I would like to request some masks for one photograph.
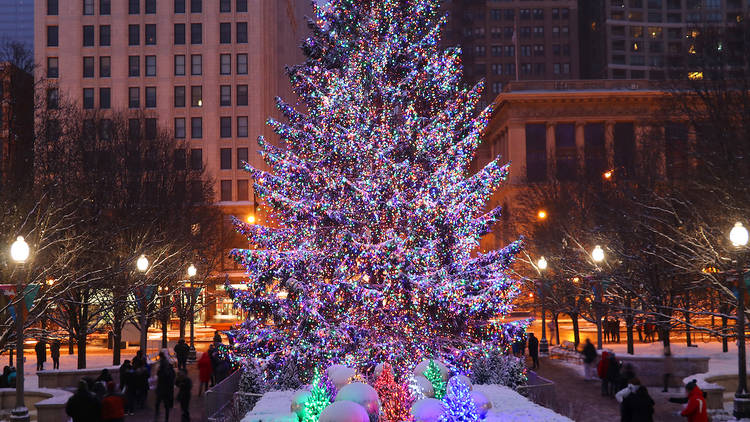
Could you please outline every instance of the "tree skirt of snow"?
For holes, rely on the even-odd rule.
[[[519,422],[534,421],[557,422],[574,422],[570,419],[558,414],[551,410],[542,406],[536,404],[509,388],[497,385],[474,385],[474,391],[483,392],[492,404],[492,407],[487,414],[485,422]]]
[[[290,411],[293,396],[298,392],[293,390],[286,391],[275,391],[264,394],[251,411],[243,418],[241,422],[298,422],[297,415]]]

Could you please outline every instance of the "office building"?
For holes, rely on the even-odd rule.
[[[12,64],[5,62],[0,64],[0,189],[11,189],[20,188],[32,184],[33,154],[33,81],[31,75]]]

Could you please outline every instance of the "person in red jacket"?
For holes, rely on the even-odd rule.
[[[212,365],[210,357],[208,352],[204,352],[198,362],[199,374],[199,380],[200,384],[199,386],[198,395],[200,396],[202,391],[207,391],[212,374]]]
[[[597,374],[602,381],[601,388],[601,394],[604,396],[608,395],[609,390],[607,377],[606,377],[609,367],[609,361],[610,363],[609,354],[607,351],[602,351],[600,360],[597,366]]]
[[[707,405],[702,390],[697,385],[697,381],[693,380],[686,385],[686,389],[688,393],[688,401],[686,407],[681,413],[681,415],[687,417],[687,422],[708,422]]]
[[[124,399],[122,395],[115,392],[115,383],[112,381],[108,381],[107,386],[108,394],[101,400],[101,420],[109,422],[120,422],[124,421],[125,414],[124,409]]]

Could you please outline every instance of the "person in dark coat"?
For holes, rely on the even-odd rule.
[[[176,381],[176,385],[178,389],[177,399],[180,404],[182,412],[181,422],[190,422],[190,414],[189,410],[192,386],[192,381],[189,377],[185,369],[180,369]]]
[[[35,348],[37,364],[37,371],[41,371],[44,370],[43,366],[46,359],[46,342],[42,339],[36,343]]]
[[[180,338],[177,344],[175,345],[174,350],[178,363],[178,369],[187,369],[186,364],[189,356],[190,348],[185,342],[184,338]]]
[[[647,388],[641,385],[637,388],[635,392],[626,396],[621,405],[621,422],[653,422],[654,405],[655,403],[648,393]]]
[[[536,369],[539,368],[539,344],[538,340],[533,333],[529,333],[528,342],[528,350],[533,362],[532,369]]]
[[[104,368],[100,373],[100,375],[96,378],[95,382],[103,382],[106,386],[108,382],[113,381],[113,379],[108,369]]]
[[[147,363],[147,362],[141,350],[138,350],[135,357],[132,359],[132,363],[133,367],[138,367],[139,365],[137,364],[141,363],[144,367]]]
[[[213,338],[213,342],[214,344],[218,344],[222,343],[222,339],[220,334],[218,330],[216,330]]]
[[[163,403],[165,410],[165,421],[169,422],[169,412],[173,407],[174,401],[175,371],[163,352],[159,354],[159,362],[160,362],[157,373],[156,400],[154,421],[158,420],[160,404]]]
[[[582,350],[583,357],[584,371],[584,379],[589,380],[595,379],[594,376],[594,367],[597,357],[597,353],[595,348],[588,337],[585,341],[585,344]]]
[[[608,387],[607,392],[607,396],[614,397],[615,393],[616,393],[618,384],[620,380],[620,376],[621,364],[618,362],[614,353],[612,353],[609,358],[609,364],[607,370],[606,376]]]
[[[142,362],[143,361],[138,361],[136,365],[134,365],[133,374],[129,378],[127,389],[131,391],[128,397],[132,394],[133,401],[133,405],[132,409],[141,409],[145,408],[145,403],[148,390],[148,384],[149,374],[148,370]]]
[[[53,369],[59,369],[60,353],[60,341],[56,338],[50,345],[50,352],[53,363]]]
[[[73,422],[96,422],[100,421],[101,411],[101,407],[99,401],[90,393],[87,382],[82,379],[79,383],[78,388],[75,394],[69,398],[66,404],[66,414],[71,417]]]

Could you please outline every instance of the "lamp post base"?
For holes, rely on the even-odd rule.
[[[191,346],[189,351],[188,360],[188,361],[193,362],[194,362],[197,360],[197,356],[196,350],[194,346]]]
[[[30,422],[30,417],[28,409],[24,406],[20,407],[17,407],[11,410],[10,421],[15,422]]]
[[[548,342],[546,338],[542,338],[539,343],[539,354],[543,356],[548,356],[549,352]]]
[[[737,420],[744,418],[750,418],[750,394],[735,394],[734,401],[734,406],[733,415]]]

